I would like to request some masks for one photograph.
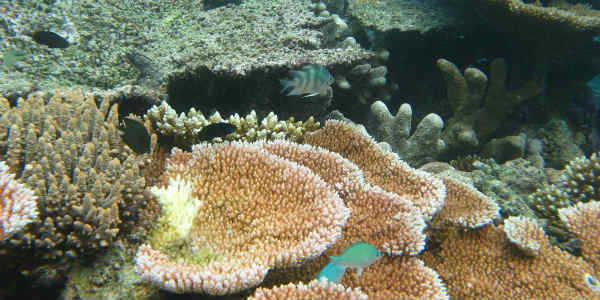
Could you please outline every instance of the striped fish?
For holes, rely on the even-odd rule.
[[[331,91],[330,85],[334,82],[334,78],[323,65],[310,64],[312,65],[307,65],[298,70],[291,70],[289,73],[291,78],[279,80],[283,86],[282,93],[289,89],[287,96],[304,95],[304,97],[310,97],[319,95],[324,96],[330,95]]]

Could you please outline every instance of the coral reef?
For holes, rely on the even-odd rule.
[[[371,114],[373,118],[372,125],[368,126],[370,132],[372,132],[375,139],[381,142],[385,142],[391,145],[392,151],[398,154],[402,160],[408,163],[412,166],[419,166],[432,161],[439,157],[446,149],[445,142],[441,139],[441,135],[444,124],[443,120],[437,115],[432,113],[423,118],[418,124],[411,136],[412,109],[410,105],[406,103],[400,106],[396,115],[392,115],[385,104],[380,101],[376,101],[371,106]]]
[[[340,284],[329,282],[325,279],[319,280],[314,280],[306,284],[302,283],[291,283],[269,289],[263,288],[258,288],[248,300],[302,299],[311,300],[329,299],[334,300],[354,299],[359,300],[365,300],[370,298],[358,289],[347,288]]]
[[[28,274],[32,272],[30,268],[40,267],[42,272],[46,263],[50,264],[48,272],[60,272],[77,257],[90,256],[110,246],[120,232],[128,233],[152,218],[147,211],[152,198],[145,193],[146,183],[141,171],[146,162],[144,158],[137,158],[131,150],[122,143],[118,130],[117,105],[110,107],[110,98],[103,98],[97,108],[94,97],[84,97],[83,93],[73,91],[57,92],[53,94],[33,93],[27,99],[19,98],[14,108],[3,104],[0,119],[0,151],[11,171],[34,191],[38,198],[39,220],[28,226],[26,231],[14,235],[2,250],[9,265]],[[8,99],[0,98],[6,105]]]
[[[202,292],[218,295],[232,293],[254,286],[261,282],[270,268],[294,265],[305,259],[319,255],[340,237],[342,227],[351,213],[331,187],[308,169],[264,151],[257,145],[234,142],[214,145],[201,144],[193,146],[191,153],[175,149],[167,161],[167,166],[160,189],[152,189],[163,205],[163,214],[147,245],[141,246],[136,257],[136,271],[146,280],[162,288],[176,292]]]
[[[37,199],[33,192],[26,186],[15,181],[15,175],[9,172],[8,167],[3,161],[0,161],[0,241],[5,240],[15,233],[23,229],[28,224],[36,220],[39,214],[37,206]]]

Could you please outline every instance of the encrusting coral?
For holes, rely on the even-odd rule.
[[[413,134],[411,136],[411,126],[412,110],[409,104],[406,103],[400,106],[396,115],[392,115],[385,104],[380,101],[375,101],[371,106],[371,113],[373,117],[374,124],[372,129],[375,139],[379,141],[388,143],[391,147],[393,152],[397,153],[403,161],[407,162],[412,166],[419,166],[434,160],[445,151],[446,147],[445,142],[441,139],[441,135],[444,124],[443,120],[437,115],[432,113],[424,117],[418,124]]]
[[[39,214],[36,201],[37,199],[32,190],[16,181],[13,174],[9,172],[8,167],[3,161],[0,161],[0,241],[5,240],[13,234],[23,229],[28,224],[36,220]]]
[[[136,270],[143,278],[160,287],[175,292],[202,292],[218,295],[236,292],[259,284],[270,268],[294,265],[305,259],[317,256],[340,237],[342,227],[351,213],[331,187],[308,169],[269,153],[254,144],[233,142],[213,145],[205,144],[194,145],[191,153],[175,149],[168,160],[159,195],[165,214],[159,221],[158,227],[146,245],[139,248],[136,260]],[[179,191],[174,193],[167,190]]]
[[[140,170],[145,161],[139,158],[122,142],[118,129],[117,105],[110,106],[110,98],[102,99],[98,108],[93,97],[85,97],[81,91],[57,92],[53,94],[33,93],[26,99],[20,98],[14,107],[3,105],[4,110],[0,112],[0,153],[12,172],[32,189],[38,198],[39,220],[28,226],[26,231],[13,235],[2,249],[4,259],[10,260],[9,265],[18,264],[17,268],[27,275],[34,268],[47,263],[51,264],[46,271],[53,272],[60,271],[76,257],[92,255],[97,251],[110,246],[121,230],[127,231],[138,223],[150,198],[144,193],[146,184]],[[27,260],[12,259],[27,254]],[[0,98],[0,102],[8,104],[8,99]]]

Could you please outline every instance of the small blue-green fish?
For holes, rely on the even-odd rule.
[[[344,251],[340,256],[331,256],[331,261],[341,266],[353,268],[357,270],[356,278],[361,275],[363,268],[365,268],[372,264],[381,258],[381,253],[374,246],[362,241],[361,242],[357,242],[351,245],[347,248]]]
[[[288,96],[303,95],[306,97],[310,97],[319,95],[324,96],[330,95],[331,91],[331,85],[334,81],[334,78],[323,65],[312,64],[303,67],[299,70],[291,70],[289,73],[291,78],[279,80],[283,86],[282,93],[289,89]]]
[[[321,271],[318,276],[319,281],[323,277],[325,278],[329,281],[339,283],[343,276],[347,267],[338,264],[332,261],[330,261]]]

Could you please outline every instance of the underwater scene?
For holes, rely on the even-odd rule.
[[[600,0],[0,0],[0,300],[102,300],[125,299],[155,300],[244,299],[600,299]]]

